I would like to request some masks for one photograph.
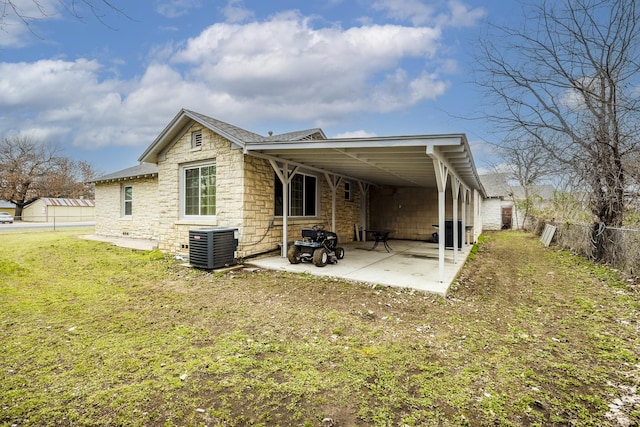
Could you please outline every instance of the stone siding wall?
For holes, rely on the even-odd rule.
[[[437,231],[433,224],[438,224],[439,219],[438,210],[438,191],[433,188],[403,187],[386,187],[373,187],[370,191],[371,195],[369,219],[369,229],[388,229],[393,230],[390,238],[413,240],[431,240],[433,233]],[[453,219],[453,199],[450,190],[445,193],[445,219],[449,220]],[[471,208],[466,212],[471,214],[465,219],[466,225],[474,225],[474,215],[473,196],[467,202]],[[462,190],[459,197],[458,220],[462,220]]]
[[[390,229],[394,232],[389,236],[396,239],[421,240],[430,240],[432,235],[436,230],[432,225],[438,223],[438,193],[436,189],[419,188],[375,187],[370,190],[371,194],[370,209],[370,229]],[[452,208],[450,198],[445,205],[445,214],[447,218],[451,217]]]
[[[244,257],[277,249],[282,241],[283,230],[282,217],[274,217],[274,171],[269,162],[263,159],[245,156],[245,170],[244,233],[241,239],[242,243],[239,249]],[[351,183],[352,201],[345,201],[344,183],[339,184],[336,194],[336,225],[339,242],[353,241],[353,226],[359,222],[361,196],[356,183]],[[302,228],[318,225],[323,225],[329,231],[332,227],[332,193],[324,175],[318,175],[317,179],[320,186],[319,215],[313,218],[288,218],[287,239],[290,242],[300,239]]]
[[[154,178],[141,178],[143,179],[130,180],[108,183],[100,183],[96,184],[95,204],[96,234],[105,236],[138,238],[145,239],[158,239],[158,180]],[[122,216],[122,188],[126,185],[131,185],[133,198],[132,215],[126,218]]]
[[[188,255],[189,230],[200,228],[238,228],[241,240],[244,233],[242,219],[244,178],[243,173],[243,154],[241,149],[232,148],[232,143],[221,136],[212,132],[198,123],[194,123],[176,142],[162,153],[158,162],[159,189],[159,248],[170,253]],[[181,166],[204,161],[215,161],[216,169],[216,219],[190,219],[180,218],[180,204]],[[195,131],[202,131],[202,143],[199,148],[191,149],[191,134]]]
[[[96,233],[109,236],[124,236],[156,239],[160,250],[173,254],[189,256],[189,230],[200,228],[239,228],[238,256],[242,258],[277,250],[282,241],[282,217],[274,217],[274,172],[268,160],[246,155],[225,138],[208,130],[198,123],[194,123],[186,132],[158,156],[158,179],[123,181],[133,185],[134,203],[134,213],[130,219],[121,218],[121,183],[99,184],[96,194]],[[206,162],[216,162],[216,218],[185,218],[180,215],[182,167]],[[341,242],[353,241],[354,225],[359,223],[361,195],[356,182],[351,183],[352,200],[345,200],[345,189],[343,181],[336,191],[336,231]],[[330,230],[332,226],[332,199],[330,187],[323,174],[318,174],[317,178],[320,189],[318,216],[313,218],[290,218],[288,222],[288,240],[293,241],[300,238],[302,228],[319,224]],[[202,145],[194,150],[191,145],[191,134],[195,131],[202,131]]]
[[[345,184],[344,180],[338,186],[336,192],[336,230],[332,230],[337,233],[339,242],[349,242],[354,240],[354,225],[364,226],[360,222],[361,193],[356,182],[351,180],[351,190],[352,200],[345,200]],[[320,176],[321,188],[322,193],[321,206],[320,223],[324,225],[326,230],[331,230],[332,227],[332,192],[328,182],[324,176]]]

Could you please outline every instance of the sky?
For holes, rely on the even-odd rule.
[[[38,0],[44,16],[32,0],[13,0],[23,16],[38,18],[25,25],[9,8],[0,13],[0,137],[19,135],[58,145],[68,158],[87,161],[101,174],[132,167],[145,149],[183,107],[263,135],[320,127],[328,137],[353,137],[466,133],[476,164],[481,173],[492,165],[488,141],[494,140],[490,126],[481,119],[484,91],[474,83],[477,46],[489,23],[513,22],[516,1],[493,0],[110,0],[121,12],[106,7],[102,0],[90,0],[98,9],[95,14],[82,6],[75,17],[61,7],[60,0]]]

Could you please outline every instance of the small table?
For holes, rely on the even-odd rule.
[[[393,231],[391,230],[366,230],[372,234],[374,238],[374,243],[373,247],[368,250],[371,251],[377,247],[380,242],[382,242],[387,252],[389,252],[391,249],[387,242],[389,234]]]

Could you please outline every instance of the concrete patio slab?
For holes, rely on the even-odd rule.
[[[80,235],[79,238],[110,243],[116,246],[138,250],[145,250],[149,251],[157,249],[158,247],[157,241],[153,240],[122,237],[114,237],[94,235]]]
[[[434,243],[402,240],[389,240],[389,244],[392,249],[388,254],[381,244],[373,251],[368,250],[373,246],[373,242],[354,242],[343,245],[345,249],[345,258],[336,264],[329,264],[324,267],[317,267],[310,263],[290,264],[287,259],[279,256],[250,260],[244,264],[266,269],[310,274],[315,275],[337,277],[360,282],[413,289],[442,295],[446,295],[448,289],[464,264],[470,250],[471,246],[464,247],[458,252],[457,263],[453,264],[453,250],[449,249],[445,251],[445,277],[443,282],[439,282],[438,267],[438,245]]]

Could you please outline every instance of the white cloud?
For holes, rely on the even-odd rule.
[[[343,29],[339,27],[313,28],[311,20],[292,12],[274,16],[267,22],[253,22],[245,25],[215,24],[204,30],[198,37],[188,40],[184,49],[178,51],[173,58],[175,64],[191,64],[190,78],[207,84],[211,91],[227,93],[231,98],[241,102],[252,102],[284,114],[301,115],[300,105],[308,106],[305,117],[316,117],[324,111],[343,114],[359,110],[388,111],[442,95],[446,84],[433,73],[422,73],[411,76],[408,70],[402,69],[401,62],[409,58],[426,62],[437,55],[441,34],[439,30],[427,27],[406,27],[394,25],[374,25]],[[401,78],[389,76],[390,71],[393,75],[403,74]]]
[[[340,133],[335,135],[334,138],[362,138],[373,137],[378,136],[374,133],[363,130],[357,130],[355,131],[351,131]]]
[[[386,12],[389,17],[398,21],[405,21],[410,22],[414,25],[434,25],[440,27],[450,26],[451,27],[467,27],[476,25],[478,21],[486,15],[486,11],[482,8],[471,9],[459,0],[451,0],[446,3],[439,1],[426,3],[420,0],[375,0],[372,5],[373,10]]]
[[[375,10],[386,11],[388,16],[399,21],[407,21],[411,22],[415,25],[420,25],[430,23],[432,22],[435,9],[432,5],[427,5],[419,0],[378,0],[373,2],[372,6]]]
[[[229,0],[226,6],[222,10],[227,22],[236,23],[245,21],[254,17],[254,12],[244,7],[242,0]]]
[[[0,128],[4,132],[32,132],[72,143],[76,147],[133,146],[146,147],[181,107],[192,109],[250,129],[252,123],[280,120],[322,123],[336,123],[353,113],[394,111],[443,96],[450,84],[439,73],[449,68],[440,56],[441,33],[438,28],[391,25],[368,25],[344,29],[337,26],[315,28],[312,20],[294,11],[273,16],[264,22],[214,24],[183,44],[169,43],[151,50],[149,63],[141,76],[125,80],[93,59],[47,60],[17,63],[0,63],[0,110],[12,110],[11,116],[0,116]],[[174,7],[187,4],[173,1]],[[241,6],[232,0],[229,5]]]
[[[449,1],[450,13],[448,24],[453,27],[470,27],[475,25],[487,15],[486,9],[480,8],[470,9],[461,2],[455,0]]]
[[[196,9],[202,7],[201,1],[197,0],[158,0],[156,3],[156,12],[166,17],[170,18],[174,18],[185,15],[191,11],[191,9]]]

